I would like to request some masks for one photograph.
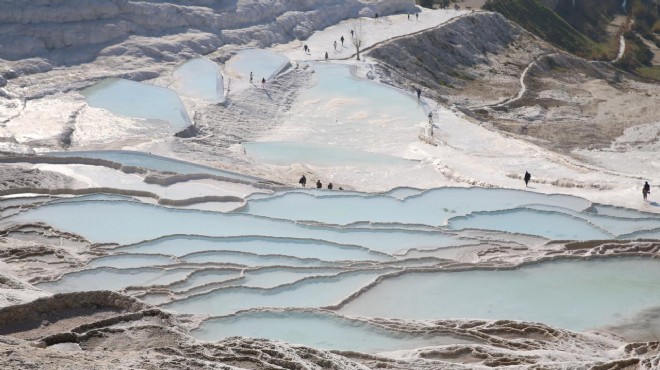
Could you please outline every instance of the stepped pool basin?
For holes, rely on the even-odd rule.
[[[270,52],[254,49],[247,49],[239,52],[225,64],[225,68],[248,80],[251,72],[253,73],[253,83],[260,86],[263,77],[268,81],[288,65],[289,59],[285,56]]]
[[[445,335],[416,335],[385,329],[371,324],[353,320],[327,313],[291,311],[293,312],[246,312],[231,316],[206,320],[200,327],[192,333],[196,338],[213,341],[232,336],[241,336],[272,339],[323,349],[333,350],[356,351],[366,353],[375,353],[389,351],[411,349],[435,345],[473,343],[478,342]]]
[[[338,146],[334,146],[319,144],[311,144],[291,142],[244,142],[242,145],[249,156],[261,162],[279,165],[290,165],[296,163],[304,163],[323,167],[340,166],[356,166],[360,165],[369,166],[402,166],[411,164],[414,162],[402,158],[381,154],[372,153],[354,150]]]
[[[156,171],[177,173],[178,174],[205,174],[253,182],[260,181],[257,178],[193,163],[143,152],[116,150],[103,150],[101,151],[85,151],[53,152],[47,153],[47,156],[64,157],[80,157],[106,160],[122,164],[128,166],[133,166]]]
[[[419,273],[410,273],[398,277],[386,279],[341,308],[339,312],[346,315],[410,319],[447,319],[451,318],[492,319],[508,319],[541,322],[573,330],[594,329],[615,323],[623,317],[630,317],[644,309],[660,306],[660,288],[657,284],[660,278],[660,261],[634,258],[615,258],[592,261],[566,261],[548,262],[526,266],[514,270]]]
[[[107,255],[91,260],[84,270],[67,273],[58,280],[38,284],[41,289],[54,292],[106,289],[139,292],[141,299],[179,313],[224,316],[204,322],[196,334],[205,339],[222,338],[230,334],[267,337],[331,349],[344,348],[337,338],[352,335],[357,348],[372,353],[400,348],[407,334],[393,333],[345,317],[315,312],[322,307],[346,316],[425,320],[440,319],[508,319],[540,322],[576,331],[613,327],[645,311],[660,307],[660,260],[637,258],[576,259],[539,262],[514,269],[497,269],[500,252],[519,249],[524,257],[538,248],[557,248],[545,244],[551,240],[576,240],[615,239],[657,233],[660,216],[593,204],[582,198],[502,189],[444,188],[425,191],[405,188],[377,194],[306,189],[290,189],[248,197],[245,209],[226,213],[159,207],[121,196],[92,195],[50,200],[43,204],[35,203],[0,221],[6,225],[42,222],[60,230],[75,233],[94,243],[119,243],[101,248]],[[412,347],[455,342],[457,338],[419,336],[409,341]],[[324,335],[303,337],[293,329],[307,326],[318,329]],[[470,268],[477,255],[486,256],[486,265]],[[23,201],[9,200],[7,205],[22,205]],[[264,325],[269,329],[259,333],[254,330]],[[446,271],[459,265],[465,271]],[[245,310],[267,314],[238,313]]]
[[[115,114],[128,117],[166,123],[171,126],[171,132],[181,131],[192,123],[183,104],[177,93],[169,89],[123,79],[112,79],[105,80],[81,91],[88,104],[93,107],[105,109]]]
[[[386,254],[377,253],[356,245],[345,245],[327,242],[319,240],[259,237],[238,237],[214,238],[199,236],[171,236],[124,247],[117,250],[122,252],[146,254],[162,254],[180,256],[189,255],[194,253],[216,251],[229,251],[251,253],[261,255],[273,255],[288,256],[303,259],[318,259],[326,261],[390,261],[394,258]]]
[[[305,91],[301,98],[295,104],[293,109],[305,118],[304,124],[296,122],[286,128],[301,137],[300,143],[324,145],[339,145],[346,148],[384,154],[388,154],[405,152],[407,142],[399,139],[403,137],[417,137],[420,123],[428,121],[426,108],[410,93],[362,78],[356,77],[353,66],[319,63],[314,63],[310,65],[314,72],[314,85]]]
[[[173,71],[173,77],[175,80],[173,87],[181,96],[196,98],[205,100],[211,103],[221,103],[225,101],[224,86],[224,79],[217,64],[205,58],[194,58],[184,63]]]

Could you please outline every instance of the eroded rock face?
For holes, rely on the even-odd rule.
[[[58,0],[10,2],[0,6],[0,34],[3,40],[0,50],[0,57],[11,61],[41,56],[54,64],[78,62],[91,59],[100,54],[118,55],[130,52],[129,48],[109,47],[140,36],[159,37],[184,33],[204,35],[195,42],[192,37],[184,37],[177,43],[193,49],[197,53],[205,54],[226,43],[245,43],[254,40],[255,33],[259,33],[261,42],[270,43],[309,36],[313,31],[349,17],[355,17],[366,8],[381,14],[411,10],[415,2],[408,0],[368,1],[352,0],[348,1],[326,0],[292,1],[277,0],[236,2],[189,1],[172,3],[156,1],[100,0],[92,3],[82,0],[66,1]],[[184,50],[174,45],[154,41],[153,48],[147,46],[142,51],[146,54],[161,55]],[[266,29],[254,29],[255,25],[263,25]]]
[[[494,99],[510,96],[519,86],[518,77],[526,65],[539,55],[550,50],[550,46],[536,41],[522,28],[507,20],[498,13],[479,12],[461,17],[439,28],[427,30],[417,35],[408,35],[381,45],[369,51],[369,55],[385,63],[385,65],[377,67],[380,73],[390,78],[395,84],[409,87],[422,85],[425,94],[455,103],[464,103],[462,94],[468,96],[470,100]],[[480,85],[473,88],[473,84]]]

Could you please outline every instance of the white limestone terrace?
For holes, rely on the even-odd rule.
[[[107,320],[106,312],[84,311],[74,314],[101,321],[67,329],[46,313],[53,301],[100,299],[95,310],[105,311],[110,301],[122,302],[113,292],[90,292],[56,295],[32,304],[0,310],[0,323],[27,323],[0,344],[19,353],[0,360],[0,366],[22,357],[42,363],[41,353],[12,338],[39,340],[48,355],[71,347],[85,350],[57,358],[63,363],[72,357],[86,361],[90,353],[111,363],[79,367],[136,368],[137,357],[183,367],[238,368],[434,369],[567,367],[652,369],[658,363],[656,323],[660,295],[657,287],[659,243],[637,237],[659,237],[658,206],[640,201],[638,178],[584,164],[475,122],[424,97],[414,109],[434,113],[436,138],[430,145],[417,140],[418,122],[405,122],[359,133],[349,141],[336,119],[316,115],[311,129],[300,124],[311,120],[308,113],[339,106],[354,96],[334,97],[329,105],[305,95],[315,84],[323,49],[329,50],[328,68],[347,68],[357,83],[392,82],[375,72],[376,59],[365,53],[366,61],[342,60],[353,53],[348,46],[333,54],[333,41],[361,21],[366,32],[365,47],[471,17],[497,17],[484,12],[473,16],[453,11],[424,11],[408,20],[407,11],[415,11],[411,1],[184,1],[175,5],[162,1],[100,1],[85,9],[78,1],[23,1],[23,12],[10,10],[0,32],[22,34],[25,47],[13,49],[15,61],[2,63],[12,69],[1,108],[3,149],[43,152],[62,148],[60,133],[75,127],[70,150],[109,148],[137,149],[210,165],[221,136],[245,124],[244,137],[263,142],[345,143],[352,153],[375,153],[399,158],[404,168],[363,165],[271,164],[250,160],[237,143],[226,160],[242,170],[240,175],[134,152],[88,152],[89,161],[20,157],[10,164],[69,178],[65,186],[53,180],[41,190],[58,194],[94,193],[78,197],[6,197],[0,200],[1,275],[2,305],[10,306],[56,292],[112,289],[158,306],[142,323]],[[156,86],[171,86],[177,66],[201,54],[222,63],[242,48],[258,48],[276,43],[269,51],[289,57],[293,64],[261,88],[242,73],[223,70],[228,94],[220,106],[191,95],[182,100],[192,118],[219,116],[206,122],[204,136],[182,139],[151,125],[87,106],[75,90],[107,77],[126,77]],[[262,187],[261,178],[294,185],[301,173],[346,187],[347,191]],[[221,114],[243,103],[249,118],[234,122]],[[520,175],[529,168],[534,175],[530,192],[522,192]],[[210,197],[232,200],[177,207],[182,202]],[[288,343],[242,338],[221,339],[226,335],[263,336]],[[416,101],[411,91],[396,91],[404,99]],[[102,188],[133,197],[100,194]],[[116,158],[117,164],[100,162],[104,155]],[[85,10],[65,19],[73,6]],[[220,342],[200,343],[191,335]],[[408,301],[392,300],[391,290]],[[311,54],[302,53],[303,43],[311,47]],[[40,42],[54,50],[44,54]],[[298,345],[334,350],[322,352]],[[154,205],[162,199],[175,203]],[[257,329],[269,324],[269,333]]]

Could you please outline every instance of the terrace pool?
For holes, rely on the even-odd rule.
[[[105,109],[115,114],[128,117],[166,123],[171,126],[171,132],[181,131],[192,123],[185,108],[177,93],[169,89],[123,79],[112,78],[103,81],[81,91],[88,104],[93,107]]]
[[[181,96],[196,98],[205,100],[212,103],[221,103],[225,101],[224,86],[224,79],[217,64],[205,58],[200,57],[189,60],[174,70],[173,75],[175,81],[173,87]]]

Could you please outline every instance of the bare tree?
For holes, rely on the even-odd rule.
[[[352,30],[351,31],[351,40],[356,49],[357,60],[360,60],[360,49],[362,45],[363,41],[362,25],[362,21],[358,20],[354,25]]]

